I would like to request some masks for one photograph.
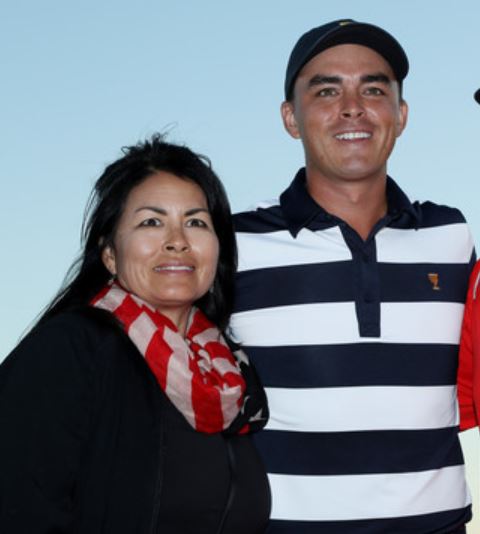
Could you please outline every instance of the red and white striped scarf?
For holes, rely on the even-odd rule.
[[[240,364],[230,350],[220,332],[198,308],[192,308],[185,338],[181,336],[173,322],[133,294],[126,291],[116,283],[108,285],[92,299],[91,304],[96,307],[107,310],[114,314],[123,326],[129,337],[144,357],[162,389],[170,400],[195,430],[207,433],[219,432],[229,427],[242,409],[246,385],[240,369]],[[243,432],[250,430],[243,426],[237,430]]]

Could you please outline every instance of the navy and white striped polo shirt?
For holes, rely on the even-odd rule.
[[[457,434],[458,416],[456,397],[457,350],[468,278],[473,262],[473,243],[465,221],[459,210],[427,202],[412,204],[391,178],[387,180],[388,212],[364,242],[345,222],[325,212],[306,192],[304,168],[277,201],[235,216],[239,249],[236,309],[231,322],[234,335],[243,345],[257,369],[267,391],[271,417],[266,429],[255,437],[265,462],[272,490],[272,520],[269,533],[311,534],[404,533],[444,533],[470,520],[470,496],[465,482],[463,458]]]

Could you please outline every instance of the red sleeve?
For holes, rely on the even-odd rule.
[[[478,401],[480,397],[480,375],[479,377],[480,366],[478,361],[480,349],[480,338],[478,334],[480,327],[480,285],[477,281],[480,275],[480,260],[475,265],[471,275],[465,308],[461,336],[457,381],[459,406],[460,410],[460,429],[465,430],[478,425],[477,412],[475,408],[476,403],[474,399],[477,399],[477,409],[480,408]]]

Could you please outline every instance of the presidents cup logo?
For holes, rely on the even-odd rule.
[[[430,282],[432,285],[432,289],[438,291],[441,289],[439,285],[439,277],[438,273],[428,273],[428,278]]]

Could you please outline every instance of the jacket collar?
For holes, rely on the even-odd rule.
[[[339,219],[329,213],[311,197],[306,188],[306,173],[305,168],[301,168],[290,185],[280,196],[280,205],[285,217],[288,229],[292,236],[296,237],[300,230],[307,227],[315,219],[317,229],[326,228],[336,224]],[[408,216],[405,220],[409,226],[417,226],[420,221],[420,213],[418,207],[418,203],[412,204],[405,193],[399,187],[393,179],[387,176],[386,192],[387,196],[387,217],[391,220],[395,219],[404,214]]]

